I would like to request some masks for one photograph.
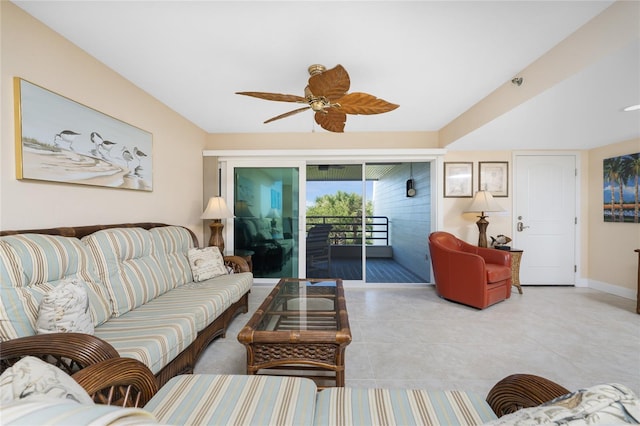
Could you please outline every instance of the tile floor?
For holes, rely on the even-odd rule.
[[[519,295],[515,288],[510,299],[482,311],[446,301],[438,297],[433,286],[364,289],[346,288],[346,299],[353,340],[346,350],[346,386],[442,389],[463,389],[485,395],[498,380],[513,373],[531,373],[552,379],[570,390],[601,383],[616,382],[626,384],[640,396],[640,315],[635,313],[635,301],[585,288],[563,287],[524,287],[524,295]],[[216,340],[205,352],[196,366],[195,373],[228,374],[245,374],[245,349],[236,339],[237,334],[270,290],[269,286],[255,285],[250,295],[250,312],[234,318],[226,338]]]

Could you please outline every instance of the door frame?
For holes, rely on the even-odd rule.
[[[587,185],[583,182],[582,163],[583,160],[581,151],[515,151],[512,153],[513,177],[512,188],[516,188],[516,184],[517,174],[515,169],[517,157],[524,156],[573,156],[575,161],[576,173],[575,186],[575,213],[577,221],[575,230],[574,253],[574,260],[576,268],[574,275],[574,287],[588,287],[588,280],[583,278],[582,269],[583,262],[582,237],[583,232],[587,233],[587,213],[586,206],[582,205],[581,189]],[[512,199],[511,213],[512,217],[512,235],[516,235],[516,228],[517,220],[514,212],[517,201],[518,195],[514,189]]]
[[[320,149],[298,150],[203,150],[203,157],[217,157],[218,166],[221,170],[219,187],[222,189],[220,195],[226,198],[234,195],[233,180],[233,167],[300,167],[299,177],[302,182],[306,182],[306,164],[315,164],[319,161],[330,164],[358,163],[389,161],[416,162],[432,162],[431,192],[432,196],[431,223],[439,226],[442,215],[442,207],[439,201],[441,194],[439,190],[442,186],[436,170],[440,170],[446,150],[441,148],[433,149],[360,149],[330,150]],[[299,212],[306,212],[306,185],[301,185],[299,193]],[[233,226],[224,226],[225,241],[234,241]],[[267,278],[254,279],[257,284],[272,284],[278,280]],[[305,235],[306,221],[302,217],[299,223],[299,236]],[[306,271],[306,259],[299,258],[299,272]],[[304,239],[300,237],[298,244],[301,253],[306,248]],[[362,285],[371,288],[373,284],[366,284],[363,279]]]

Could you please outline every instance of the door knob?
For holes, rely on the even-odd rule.
[[[528,226],[524,226],[522,222],[517,222],[517,230],[518,232],[522,232],[525,229],[530,227]]]

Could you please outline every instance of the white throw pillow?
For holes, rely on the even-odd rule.
[[[485,424],[493,426],[532,425],[551,424],[555,425],[580,426],[607,425],[636,424],[640,421],[640,399],[627,387],[620,384],[613,383],[594,386],[561,396],[539,406],[521,409],[513,413],[504,416]]]
[[[193,248],[188,250],[188,257],[192,272],[194,281],[197,282],[202,281],[219,276],[224,275],[228,273],[224,263],[224,260],[218,247],[213,246],[202,249]]]
[[[28,356],[23,358],[5,371],[0,376],[0,394],[2,402],[6,402],[19,399],[49,397],[70,400],[85,404],[95,404],[87,392],[70,376],[55,366],[35,357]]]
[[[71,278],[60,282],[54,289],[45,294],[39,305],[37,321],[36,322],[36,330],[38,334],[61,332],[75,332],[89,334],[94,334],[94,328],[89,307],[89,301],[86,290],[82,281],[76,278]]]

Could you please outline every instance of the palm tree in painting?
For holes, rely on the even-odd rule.
[[[618,181],[621,159],[620,161],[620,157],[616,157],[612,158],[604,159],[603,169],[604,173],[605,181],[609,182],[610,196],[611,219],[612,223],[616,221],[615,210],[615,188],[614,184]]]
[[[618,191],[619,197],[618,199],[619,203],[620,221],[624,223],[624,192],[625,184],[631,177],[630,156],[624,156],[618,157],[619,161],[618,166]]]
[[[634,223],[640,223],[640,208],[639,191],[640,161],[640,153],[636,153],[628,156],[629,157],[628,166],[630,173],[630,177],[634,177],[634,186],[635,184],[634,193]]]

